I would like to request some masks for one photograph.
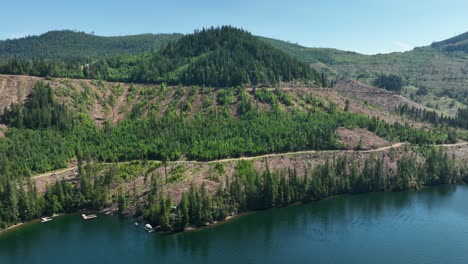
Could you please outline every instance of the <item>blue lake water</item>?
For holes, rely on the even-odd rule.
[[[345,195],[303,205],[250,213],[218,225],[190,232],[167,235],[146,233],[141,225],[136,227],[131,219],[114,216],[99,215],[97,219],[85,221],[77,214],[61,216],[48,223],[31,223],[0,235],[0,263],[68,263],[224,263],[401,263],[468,263],[468,187],[451,185],[398,193],[377,193],[358,195]]]

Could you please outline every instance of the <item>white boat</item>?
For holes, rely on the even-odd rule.
[[[135,222],[135,226],[138,226],[139,225],[138,222]]]
[[[97,218],[97,215],[93,214],[91,215],[87,215],[83,214],[81,215],[84,220],[93,219],[93,218]]]
[[[145,226],[145,230],[150,233],[154,232],[155,230],[153,228],[150,224],[146,224]]]
[[[41,220],[42,223],[50,221],[52,221],[52,218],[50,217],[42,217]]]

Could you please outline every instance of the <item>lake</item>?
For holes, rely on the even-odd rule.
[[[307,204],[246,214],[218,225],[190,232],[167,235],[145,232],[142,225],[137,227],[131,219],[115,216],[99,215],[99,218],[85,221],[77,214],[61,216],[48,223],[31,223],[0,235],[0,263],[68,263],[224,263],[401,263],[468,263],[468,187],[451,185],[398,193],[377,193],[358,195],[345,195]]]

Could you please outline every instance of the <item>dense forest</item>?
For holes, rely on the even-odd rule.
[[[245,84],[274,84],[282,81],[289,82],[294,80],[314,83],[320,86],[328,86],[327,79],[324,74],[319,74],[306,63],[300,62],[245,31],[228,26],[204,29],[180,38],[177,42],[170,42],[163,48],[139,55],[119,55],[89,60],[72,58],[65,60],[50,60],[39,57],[35,58],[11,58],[0,64],[0,73],[7,74],[20,74],[49,77],[85,78],[102,80],[147,83],[160,83],[164,82],[169,84],[202,85],[217,87],[227,87]]]
[[[275,83],[280,81],[305,80],[319,81],[319,75],[307,65],[293,58],[261,41],[246,31],[227,26],[218,28],[204,29],[182,38],[177,43],[172,43],[138,63],[138,70],[133,73],[131,79],[140,82],[159,82],[163,81],[172,84],[182,83],[187,84],[203,84],[218,87],[234,86],[246,83],[256,84]]]
[[[403,80],[401,77],[393,74],[388,75],[382,74],[374,81],[373,85],[377,87],[385,89],[399,94],[404,85]]]
[[[468,53],[468,41],[467,43],[468,36],[468,32],[464,32],[466,33],[461,34],[449,39],[437,42],[431,43],[431,47],[442,50],[442,51],[451,52],[455,52],[460,51],[466,53]]]
[[[33,58],[49,60],[79,60],[104,58],[113,55],[138,54],[158,49],[170,42],[178,40],[183,35],[179,34],[146,34],[127,36],[105,37],[87,33],[67,30],[60,31],[50,31],[39,36],[28,36],[24,38],[0,41],[0,61],[4,61],[8,59],[24,59],[28,60]]]
[[[456,115],[453,117],[441,115],[436,112],[432,110],[422,109],[408,106],[408,103],[403,105],[399,106],[396,110],[400,115],[409,117],[413,119],[418,120],[429,122],[435,125],[446,125],[450,126],[464,129],[468,129],[468,109],[458,109]]]

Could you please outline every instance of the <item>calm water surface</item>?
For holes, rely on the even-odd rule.
[[[323,201],[248,214],[216,226],[196,231],[171,235],[147,234],[141,226],[135,227],[131,219],[101,215],[98,219],[83,221],[77,214],[58,217],[47,223],[33,223],[0,235],[0,263],[68,263],[224,263],[387,263],[468,263],[468,186],[444,186],[433,188],[428,188],[418,192],[384,193],[340,196]]]

